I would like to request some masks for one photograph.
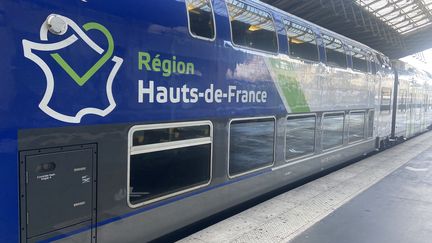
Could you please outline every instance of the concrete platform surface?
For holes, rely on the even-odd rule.
[[[338,243],[375,242],[379,243],[394,242],[432,242],[432,133],[428,132],[399,145],[394,147],[280,195],[211,226],[179,241],[183,243],[190,242],[255,242]]]

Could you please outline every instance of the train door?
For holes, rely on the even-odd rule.
[[[409,98],[409,111],[408,118],[409,116],[408,122],[407,137],[411,137],[414,132],[414,113],[414,94],[412,86],[410,89]]]
[[[391,69],[389,61],[384,56],[378,55],[379,62],[381,67],[379,69],[378,75],[380,78],[380,83],[377,98],[377,103],[379,107],[378,123],[378,137],[382,140],[386,139],[391,135],[392,119],[392,106],[394,78],[393,70]]]
[[[406,136],[406,107],[407,91],[405,86],[404,85],[404,80],[400,79],[399,78],[399,83],[398,90],[399,88],[397,99],[396,118],[395,130],[395,134],[397,137],[402,136]]]
[[[421,103],[420,112],[422,117],[421,118],[421,132],[425,131],[426,129],[426,116],[427,98],[428,100],[427,95],[425,90],[424,87],[421,87],[422,91],[421,96]]]
[[[415,102],[415,110],[414,119],[414,133],[417,134],[421,132],[421,126],[423,117],[422,106],[422,96],[421,89],[418,87],[416,87]]]
[[[411,89],[410,96],[410,107],[409,112],[408,133],[408,137],[412,137],[420,131],[420,119],[421,121],[420,108],[419,100],[418,96],[419,96],[418,90],[414,85]]]
[[[425,87],[426,91],[425,90],[426,95],[425,100],[426,98],[425,105],[425,129],[429,129],[428,128],[432,123],[432,93],[428,90],[426,89],[429,87]]]
[[[381,115],[381,89],[383,81],[382,65],[381,61],[378,57],[380,56],[378,54],[377,57],[377,72],[375,76],[375,83],[374,87],[375,91],[374,93],[375,95],[374,97],[375,111],[376,137],[380,137],[381,133],[381,118],[380,113]]]
[[[370,53],[369,54],[369,63],[370,67],[371,75],[369,75],[368,84],[368,107],[369,107],[376,110],[375,99],[377,91],[377,85],[380,81],[378,75],[378,60],[375,55],[376,54]],[[368,131],[371,131],[371,136],[369,137],[373,137],[375,134],[376,129],[374,128],[376,127],[375,112],[370,112],[370,114],[373,114],[372,119],[369,115],[368,119],[369,123],[368,124]]]

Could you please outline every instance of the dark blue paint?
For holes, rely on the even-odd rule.
[[[50,14],[55,13],[69,17],[80,26],[90,22],[100,23],[111,32],[115,44],[114,55],[121,57],[124,61],[113,83],[113,93],[117,106],[114,111],[105,117],[88,115],[83,118],[80,125],[90,125],[124,123],[149,123],[157,121],[176,121],[276,115],[286,115],[286,111],[269,74],[264,71],[263,78],[253,81],[242,78],[229,77],[228,72],[232,73],[240,66],[254,70],[264,59],[275,55],[250,53],[235,47],[231,43],[230,29],[225,3],[221,0],[214,0],[217,39],[213,42],[194,39],[188,34],[186,10],[183,0],[109,1],[82,1],[24,0],[20,1],[6,0],[0,2],[0,172],[0,195],[3,199],[0,204],[0,242],[19,242],[18,140],[17,136],[19,129],[30,129],[77,126],[56,120],[46,114],[38,107],[46,88],[45,76],[38,65],[23,56],[22,39],[40,43],[39,34],[41,25]],[[153,81],[163,86],[180,87],[185,84],[201,89],[207,88],[212,82],[216,88],[226,89],[230,85],[236,85],[238,89],[263,90],[268,93],[267,103],[229,103],[225,102],[208,104],[201,101],[196,104],[137,104],[138,80]],[[104,107],[107,103],[102,81],[106,79],[110,71],[110,66],[103,67],[83,88],[78,88],[49,55],[39,53],[52,69],[56,76],[56,88],[49,106],[66,114],[73,114],[82,107],[91,104],[97,107]],[[195,64],[196,75],[174,75],[164,78],[161,73],[138,71],[138,51],[144,51],[167,58],[174,55],[181,59]],[[77,47],[64,49],[60,52],[80,74],[98,60],[99,56],[89,50],[87,46],[78,43]],[[282,13],[275,14],[281,53],[287,53],[287,42],[284,30]],[[107,44],[103,36],[95,30],[86,32],[96,43],[106,50]],[[202,193],[209,188],[175,198],[177,199]],[[48,43],[58,40],[62,37],[50,35]],[[98,225],[109,224],[110,220],[98,222]],[[118,220],[131,215],[127,215],[111,219]],[[135,212],[139,213],[152,208],[149,207]],[[213,189],[227,184],[222,184],[211,188]],[[228,184],[238,181],[233,179]],[[168,200],[163,203],[173,202]]]

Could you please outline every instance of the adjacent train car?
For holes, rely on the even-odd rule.
[[[414,67],[408,64],[400,62],[396,62],[395,65],[398,75],[394,88],[397,92],[396,96],[397,102],[394,103],[396,120],[395,121],[395,138],[409,138],[427,130],[432,123],[431,97],[432,93],[431,81],[432,77],[428,72]]]
[[[395,91],[394,87],[395,81],[395,73],[389,58],[381,54],[377,53],[375,61],[375,65],[377,68],[377,73],[375,77],[376,83],[377,84],[375,92],[378,106],[376,110],[377,114],[377,141],[378,147],[382,148],[390,146],[390,139],[392,139],[392,129],[394,109],[393,104],[394,103]]]
[[[371,48],[255,0],[62,1],[44,0],[5,0],[0,3],[1,82],[0,101],[0,193],[2,200],[0,210],[0,242],[144,242],[152,240],[263,194],[373,151],[397,136],[407,138],[425,130],[430,124],[430,75],[417,71],[395,73],[388,58]]]

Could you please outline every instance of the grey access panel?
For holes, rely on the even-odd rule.
[[[51,232],[87,221],[92,221],[93,169],[93,149],[83,149],[70,151],[31,155],[26,156],[25,160],[26,166],[26,199],[27,221],[27,238],[29,238]]]

